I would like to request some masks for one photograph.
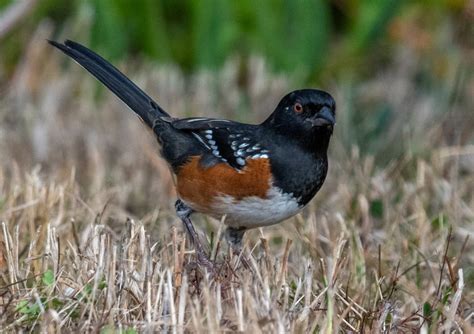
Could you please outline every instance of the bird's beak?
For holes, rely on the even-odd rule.
[[[331,108],[325,107],[324,107],[312,118],[307,120],[313,125],[311,126],[331,126],[331,127],[335,125],[335,118],[333,114],[330,109]]]

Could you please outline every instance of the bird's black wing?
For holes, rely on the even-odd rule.
[[[173,120],[171,123],[174,128],[192,133],[193,135],[210,154],[218,160],[225,162],[234,168],[239,170],[245,167],[247,158],[264,158],[268,157],[268,150],[261,146],[255,136],[254,125],[244,124],[223,119],[199,118],[188,118],[184,119]]]

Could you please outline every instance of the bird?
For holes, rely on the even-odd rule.
[[[336,104],[334,99],[327,91],[306,88],[292,91],[283,96],[272,113],[261,124],[247,124],[225,119],[198,117],[174,118],[141,89],[109,62],[88,48],[69,39],[62,43],[50,40],[50,44],[74,60],[109,89],[131,109],[153,131],[160,146],[160,153],[169,166],[175,183],[177,198],[175,205],[176,214],[182,222],[194,247],[198,263],[211,271],[215,269],[215,263],[208,257],[190,218],[193,213],[201,213],[222,220],[225,225],[224,237],[234,251],[241,252],[244,233],[251,229],[277,224],[299,213],[319,191],[328,173],[328,148],[336,121]]]

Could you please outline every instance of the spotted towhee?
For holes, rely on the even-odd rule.
[[[174,119],[145,93],[116,68],[91,50],[73,41],[67,41],[63,44],[52,41],[48,42],[76,61],[106,86],[124,102],[154,131],[161,146],[161,153],[175,175],[177,193],[176,212],[184,224],[195,246],[199,262],[211,268],[212,264],[205,254],[189,217],[194,212],[200,212],[219,219],[225,215],[226,239],[234,249],[240,249],[245,230],[278,223],[298,213],[314,196],[322,186],[328,170],[327,150],[335,122],[335,102],[331,95],[321,90],[307,89],[294,91],[283,97],[272,114],[262,123],[257,125],[245,124],[223,119],[197,118]]]

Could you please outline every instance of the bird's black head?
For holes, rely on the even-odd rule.
[[[289,138],[291,138],[299,142],[310,150],[317,150],[321,149],[326,150],[335,124],[335,101],[329,93],[320,90],[312,89],[303,89],[294,91],[284,96],[274,111],[270,116],[263,124],[267,128]]]

